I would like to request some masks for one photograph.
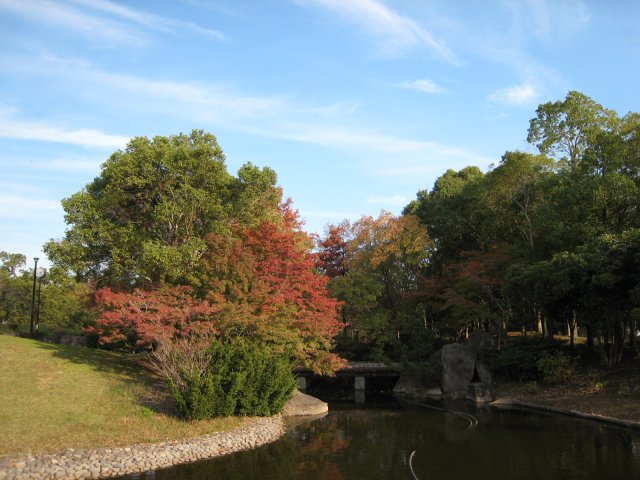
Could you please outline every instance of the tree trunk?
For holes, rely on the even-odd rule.
[[[540,312],[537,308],[535,312],[537,323],[537,330],[539,334],[542,334],[543,332],[543,324]]]
[[[637,341],[636,334],[636,329],[637,329],[635,320],[631,319],[630,322],[630,342],[633,347],[637,357],[640,358],[640,349]]]
[[[593,356],[595,352],[595,348],[593,335],[593,331],[590,319],[587,323],[586,327],[587,341],[587,352],[588,356],[592,357]],[[640,357],[640,353],[639,351],[639,355]]]

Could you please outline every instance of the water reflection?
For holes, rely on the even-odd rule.
[[[413,479],[408,465],[411,452],[416,451],[412,464],[418,479],[531,480],[537,479],[564,480],[640,479],[639,434],[632,431],[574,419],[542,415],[518,411],[498,411],[488,408],[475,410],[469,403],[449,405],[451,409],[464,409],[478,418],[477,428],[466,429],[468,423],[464,418],[427,408],[409,407],[390,409],[334,409],[326,416],[309,423],[293,426],[281,440],[255,450],[155,472],[156,480],[259,479],[351,480],[356,479]],[[143,473],[140,480],[149,480]]]

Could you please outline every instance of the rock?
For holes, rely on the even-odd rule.
[[[482,361],[478,359],[475,365],[476,372],[479,380],[487,385],[492,386],[493,384],[493,374],[489,369]]]
[[[482,330],[476,329],[469,336],[467,340],[466,345],[475,353],[476,357],[479,355],[482,350],[487,349],[491,349],[495,348],[493,340],[490,334]]]
[[[487,403],[493,401],[493,395],[491,390],[490,384],[486,384],[482,382],[472,382],[468,387],[467,394],[466,392],[465,398],[472,401],[476,403]]]
[[[468,388],[473,378],[475,369],[476,354],[472,349],[465,345],[455,344],[447,344],[442,349],[441,361],[442,363],[442,381],[441,385],[443,394],[457,398],[461,398],[465,396]]]
[[[283,410],[283,416],[317,415],[328,412],[328,404],[316,398],[296,390],[293,396],[286,404]]]

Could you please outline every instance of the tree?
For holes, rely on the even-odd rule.
[[[111,286],[119,288],[148,287],[158,282],[189,283],[191,274],[206,249],[205,236],[211,232],[226,232],[232,223],[257,224],[264,218],[274,218],[280,194],[275,187],[276,175],[270,168],[259,169],[249,164],[241,168],[236,179],[227,172],[222,151],[213,135],[195,129],[189,136],[183,134],[149,139],[141,136],[132,139],[124,151],[117,151],[103,164],[101,174],[81,191],[64,200],[65,219],[69,227],[63,240],[47,242],[45,251],[54,264],[72,270],[82,278],[90,279],[100,286]]]
[[[98,336],[98,342],[103,345],[118,346],[134,350],[149,349],[159,342],[189,336],[195,334],[210,334],[216,332],[216,315],[220,310],[205,300],[193,299],[191,287],[181,286],[166,286],[149,291],[136,289],[132,292],[116,292],[107,287],[96,291],[95,301],[102,314],[95,324],[86,329],[88,334]]]
[[[367,215],[354,223],[346,235],[349,239],[343,264],[346,270],[344,274],[330,279],[329,291],[345,304],[343,310],[343,319],[348,326],[344,336],[340,338],[342,349],[351,349],[351,354],[357,357],[372,357],[399,356],[402,349],[403,336],[409,329],[410,322],[423,321],[413,312],[405,311],[403,293],[416,288],[416,272],[427,265],[433,243],[416,216],[408,215],[397,217],[383,210],[377,220]],[[326,239],[323,243],[334,244]]]
[[[333,338],[344,328],[338,317],[339,302],[328,294],[327,287],[328,278],[316,272],[311,248],[312,240],[302,229],[297,213],[291,209],[290,201],[281,205],[279,222],[265,221],[254,227],[237,229],[232,237],[211,233],[207,238],[208,249],[205,254],[203,272],[208,281],[203,290],[210,301],[221,307],[219,326],[222,336],[247,336],[262,341],[319,373],[331,373],[344,362],[331,352]]]
[[[491,222],[498,227],[498,221],[503,227],[499,229],[507,235],[502,237],[511,241],[524,240],[528,247],[530,254],[534,253],[534,244],[539,222],[534,217],[544,203],[545,187],[552,172],[553,162],[545,156],[539,155],[533,155],[521,152],[506,152],[503,156],[500,164],[487,175],[486,181],[488,192],[488,203],[492,208]]]
[[[350,223],[346,220],[338,225],[328,225],[325,238],[318,242],[317,248],[318,252],[316,259],[316,267],[322,273],[330,278],[334,278],[346,274],[345,260],[347,255],[348,237],[351,228]]]
[[[434,243],[432,262],[439,266],[458,260],[462,252],[480,249],[485,231],[484,222],[486,211],[482,197],[482,182],[484,175],[478,167],[467,167],[457,172],[450,169],[437,179],[431,191],[422,190],[418,192],[417,198],[405,207],[403,214],[417,216],[426,228]]]
[[[26,257],[21,254],[17,254],[0,251],[0,323],[25,323],[28,319],[28,313],[31,300],[30,277],[28,271],[20,270],[26,265]]]
[[[570,91],[564,101],[549,102],[539,106],[536,111],[536,117],[530,120],[530,125],[527,139],[529,143],[535,144],[542,154],[549,155],[568,165],[569,169],[574,170],[578,165],[587,149],[594,141],[599,132],[612,130],[618,121],[618,117],[614,111],[606,109],[587,96],[577,91]]]

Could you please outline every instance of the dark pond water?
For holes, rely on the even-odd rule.
[[[142,480],[266,479],[345,480],[363,479],[476,480],[633,480],[640,479],[640,432],[572,418],[514,410],[505,411],[492,408],[476,409],[466,402],[446,405],[450,409],[471,414],[478,419],[477,427],[469,428],[470,422],[461,416],[426,407],[397,405],[378,408],[335,407],[325,417],[290,428],[287,434],[277,442],[254,450],[132,477]]]

